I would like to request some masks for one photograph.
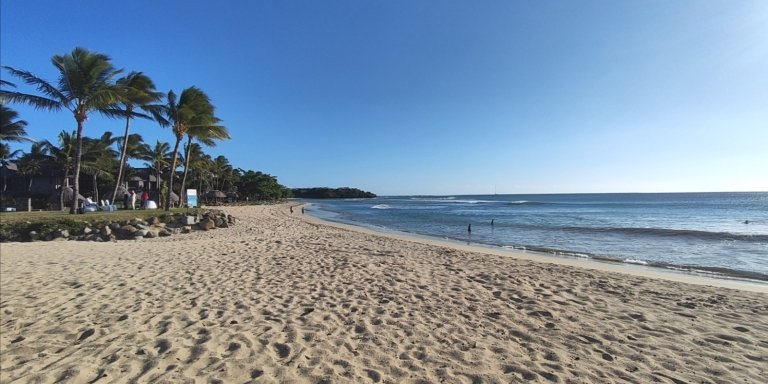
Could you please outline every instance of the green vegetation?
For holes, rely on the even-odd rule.
[[[33,183],[36,177],[54,177],[59,188],[58,206],[63,207],[68,204],[70,213],[76,213],[79,203],[76,196],[90,194],[95,199],[121,200],[121,191],[128,187],[127,180],[139,173],[127,163],[131,159],[144,161],[154,177],[150,187],[154,193],[164,196],[156,201],[167,211],[174,207],[172,197],[179,196],[182,203],[187,187],[197,189],[200,197],[211,191],[226,191],[229,200],[269,201],[289,197],[290,193],[275,177],[264,173],[234,168],[224,156],[214,158],[204,153],[201,146],[214,146],[216,141],[230,138],[229,133],[215,114],[215,107],[206,93],[194,86],[184,89],[178,98],[172,90],[165,94],[157,91],[154,82],[144,73],[135,71],[118,78],[124,70],[115,68],[109,56],[77,47],[65,55],[53,55],[52,60],[58,79],[52,83],[27,71],[7,66],[2,68],[36,90],[37,94],[15,91],[15,84],[0,79],[0,111],[2,115],[2,129],[0,136],[0,157],[4,166],[14,159],[20,174],[28,179],[27,191],[19,192],[18,185],[10,197],[6,180],[2,180],[3,206],[14,206],[11,197],[32,197],[35,209],[47,209],[50,205],[49,195],[34,191]],[[69,110],[75,119],[77,129],[61,131],[55,142],[41,140],[36,143],[28,138],[25,129],[28,123],[18,119],[18,113],[7,107],[6,103],[20,103],[51,111]],[[175,140],[174,145],[158,140],[152,148],[138,135],[130,133],[130,123],[135,117],[156,121],[158,126],[170,128]],[[92,112],[125,121],[124,135],[116,136],[105,130],[98,138],[85,136],[85,123]],[[32,141],[30,152],[12,151],[6,142]],[[186,136],[187,140],[183,150],[181,145]],[[174,182],[181,175],[181,184]]]
[[[317,188],[297,188],[291,190],[293,197],[300,198],[373,198],[377,196],[373,193],[353,188],[343,187],[345,188],[332,188],[321,187]]]

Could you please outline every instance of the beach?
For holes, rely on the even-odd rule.
[[[233,227],[164,238],[104,243],[64,241],[0,244],[0,383],[118,383],[141,382],[172,383],[504,383],[527,382],[562,383],[762,383],[768,375],[768,291],[763,284],[743,290],[680,274],[673,279],[651,273],[630,273],[597,263],[581,265],[550,262],[530,254],[500,254],[483,248],[383,235],[342,225],[330,225],[281,205],[224,208],[240,220]]]

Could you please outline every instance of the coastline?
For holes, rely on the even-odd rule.
[[[527,382],[729,382],[760,383],[768,373],[768,294],[702,285],[498,255],[441,243],[430,244],[316,222],[284,205],[224,208],[240,221],[230,228],[164,238],[102,243],[65,241],[3,244],[0,254],[0,382],[199,382],[336,383]]]
[[[365,226],[324,219],[307,213],[303,218],[309,222],[337,227],[342,229],[430,245],[446,247],[469,252],[484,253],[532,261],[583,268],[608,272],[614,272],[650,278],[667,280],[691,284],[743,290],[762,293],[768,293],[768,282],[732,276],[687,270],[679,270],[667,269],[657,266],[627,263],[601,258],[588,258],[554,254],[542,251],[513,249],[478,243],[474,243],[467,245],[465,241],[390,230],[377,230]],[[307,205],[302,203],[295,206]]]

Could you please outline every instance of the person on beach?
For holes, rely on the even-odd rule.
[[[290,213],[293,214],[293,206],[288,207],[290,208]]]
[[[135,210],[136,194],[134,190],[132,188],[129,193],[130,200],[130,204],[131,210]]]
[[[468,234],[471,234],[471,224],[469,224],[467,228]]]
[[[141,209],[146,209],[147,207],[147,202],[149,199],[149,193],[146,189],[142,191],[141,198]]]
[[[302,205],[301,212],[303,216],[304,213],[304,208]]]
[[[124,209],[127,210],[129,206],[130,196],[129,192],[127,191],[126,191],[123,196],[123,201]]]

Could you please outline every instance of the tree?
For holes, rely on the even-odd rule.
[[[69,133],[63,130],[58,136],[58,146],[46,140],[42,142],[45,151],[49,156],[54,165],[61,170],[63,180],[60,187],[60,207],[64,208],[64,193],[65,188],[69,187],[69,177],[74,167],[75,157],[75,132]],[[74,195],[76,200],[76,195]]]
[[[169,143],[165,142],[161,142],[158,140],[153,148],[141,156],[141,158],[149,162],[144,164],[154,171],[156,175],[157,190],[160,191],[161,175],[164,169],[170,164],[171,152]]]
[[[118,139],[112,137],[112,132],[106,131],[99,139],[84,138],[82,164],[83,172],[92,176],[92,196],[97,202],[100,198],[98,186],[98,179],[100,176],[110,180],[113,171],[117,166],[117,152],[110,148]]]
[[[250,170],[246,171],[239,169],[237,171],[240,175],[239,179],[235,184],[241,196],[253,201],[258,200],[277,200],[289,197],[290,191],[286,188],[278,183],[277,178],[271,175],[260,172],[255,172]]]
[[[27,192],[31,192],[34,177],[40,174],[42,168],[49,159],[45,145],[42,143],[33,143],[29,153],[24,154],[19,160],[17,164],[18,166],[18,172],[23,175],[28,177],[29,180]]]
[[[5,142],[22,142],[26,141],[35,142],[28,138],[25,129],[27,122],[23,120],[15,120],[19,117],[17,112],[0,103],[0,161],[2,161],[2,165],[7,165],[9,160],[20,155],[23,151],[19,150],[11,151],[10,145]],[[3,84],[13,85],[7,82],[3,82]],[[5,189],[6,184],[4,181],[3,185]]]
[[[114,68],[108,56],[78,47],[68,54],[52,56],[52,62],[58,72],[58,80],[56,86],[29,72],[5,66],[11,74],[20,78],[27,84],[35,86],[43,96],[0,90],[0,99],[31,105],[37,108],[57,111],[65,108],[72,113],[77,123],[74,167],[73,200],[70,210],[71,215],[77,212],[79,187],[78,179],[80,175],[84,124],[90,113],[96,111],[110,117],[121,116],[111,108],[121,101],[121,95],[112,82],[122,71]]]
[[[224,128],[216,123],[221,122],[214,114],[214,107],[211,103],[209,98],[203,91],[198,88],[193,86],[182,91],[181,95],[177,101],[176,94],[171,90],[167,96],[167,102],[163,109],[162,113],[164,116],[159,120],[163,126],[170,126],[176,139],[173,151],[166,199],[165,210],[170,210],[171,196],[173,189],[173,182],[176,172],[180,143],[191,129],[202,129],[205,127],[212,129],[215,127]]]
[[[124,137],[129,137],[130,122],[135,117],[139,117],[151,119],[150,116],[134,112],[137,107],[152,114],[158,114],[161,106],[153,104],[162,98],[162,93],[156,91],[155,86],[151,79],[142,73],[133,71],[124,77],[117,80],[116,84],[122,96],[120,103],[122,107],[119,112],[125,115],[126,120]],[[123,146],[121,152],[120,163],[114,191],[112,195],[113,202],[117,196],[118,189],[123,180],[123,173],[128,159],[127,146]]]
[[[210,147],[215,146],[215,141],[218,140],[229,139],[230,137],[227,129],[222,126],[194,126],[189,128],[187,134],[188,138],[188,142],[186,146],[185,155],[184,170],[181,185],[180,193],[181,201],[184,201],[186,182],[189,168],[190,152],[194,139],[195,140],[202,144]]]
[[[28,138],[25,129],[27,125],[27,122],[23,120],[16,120],[18,117],[18,113],[12,109],[9,108],[4,105],[0,104],[0,141],[13,142],[34,142],[34,140]]]

